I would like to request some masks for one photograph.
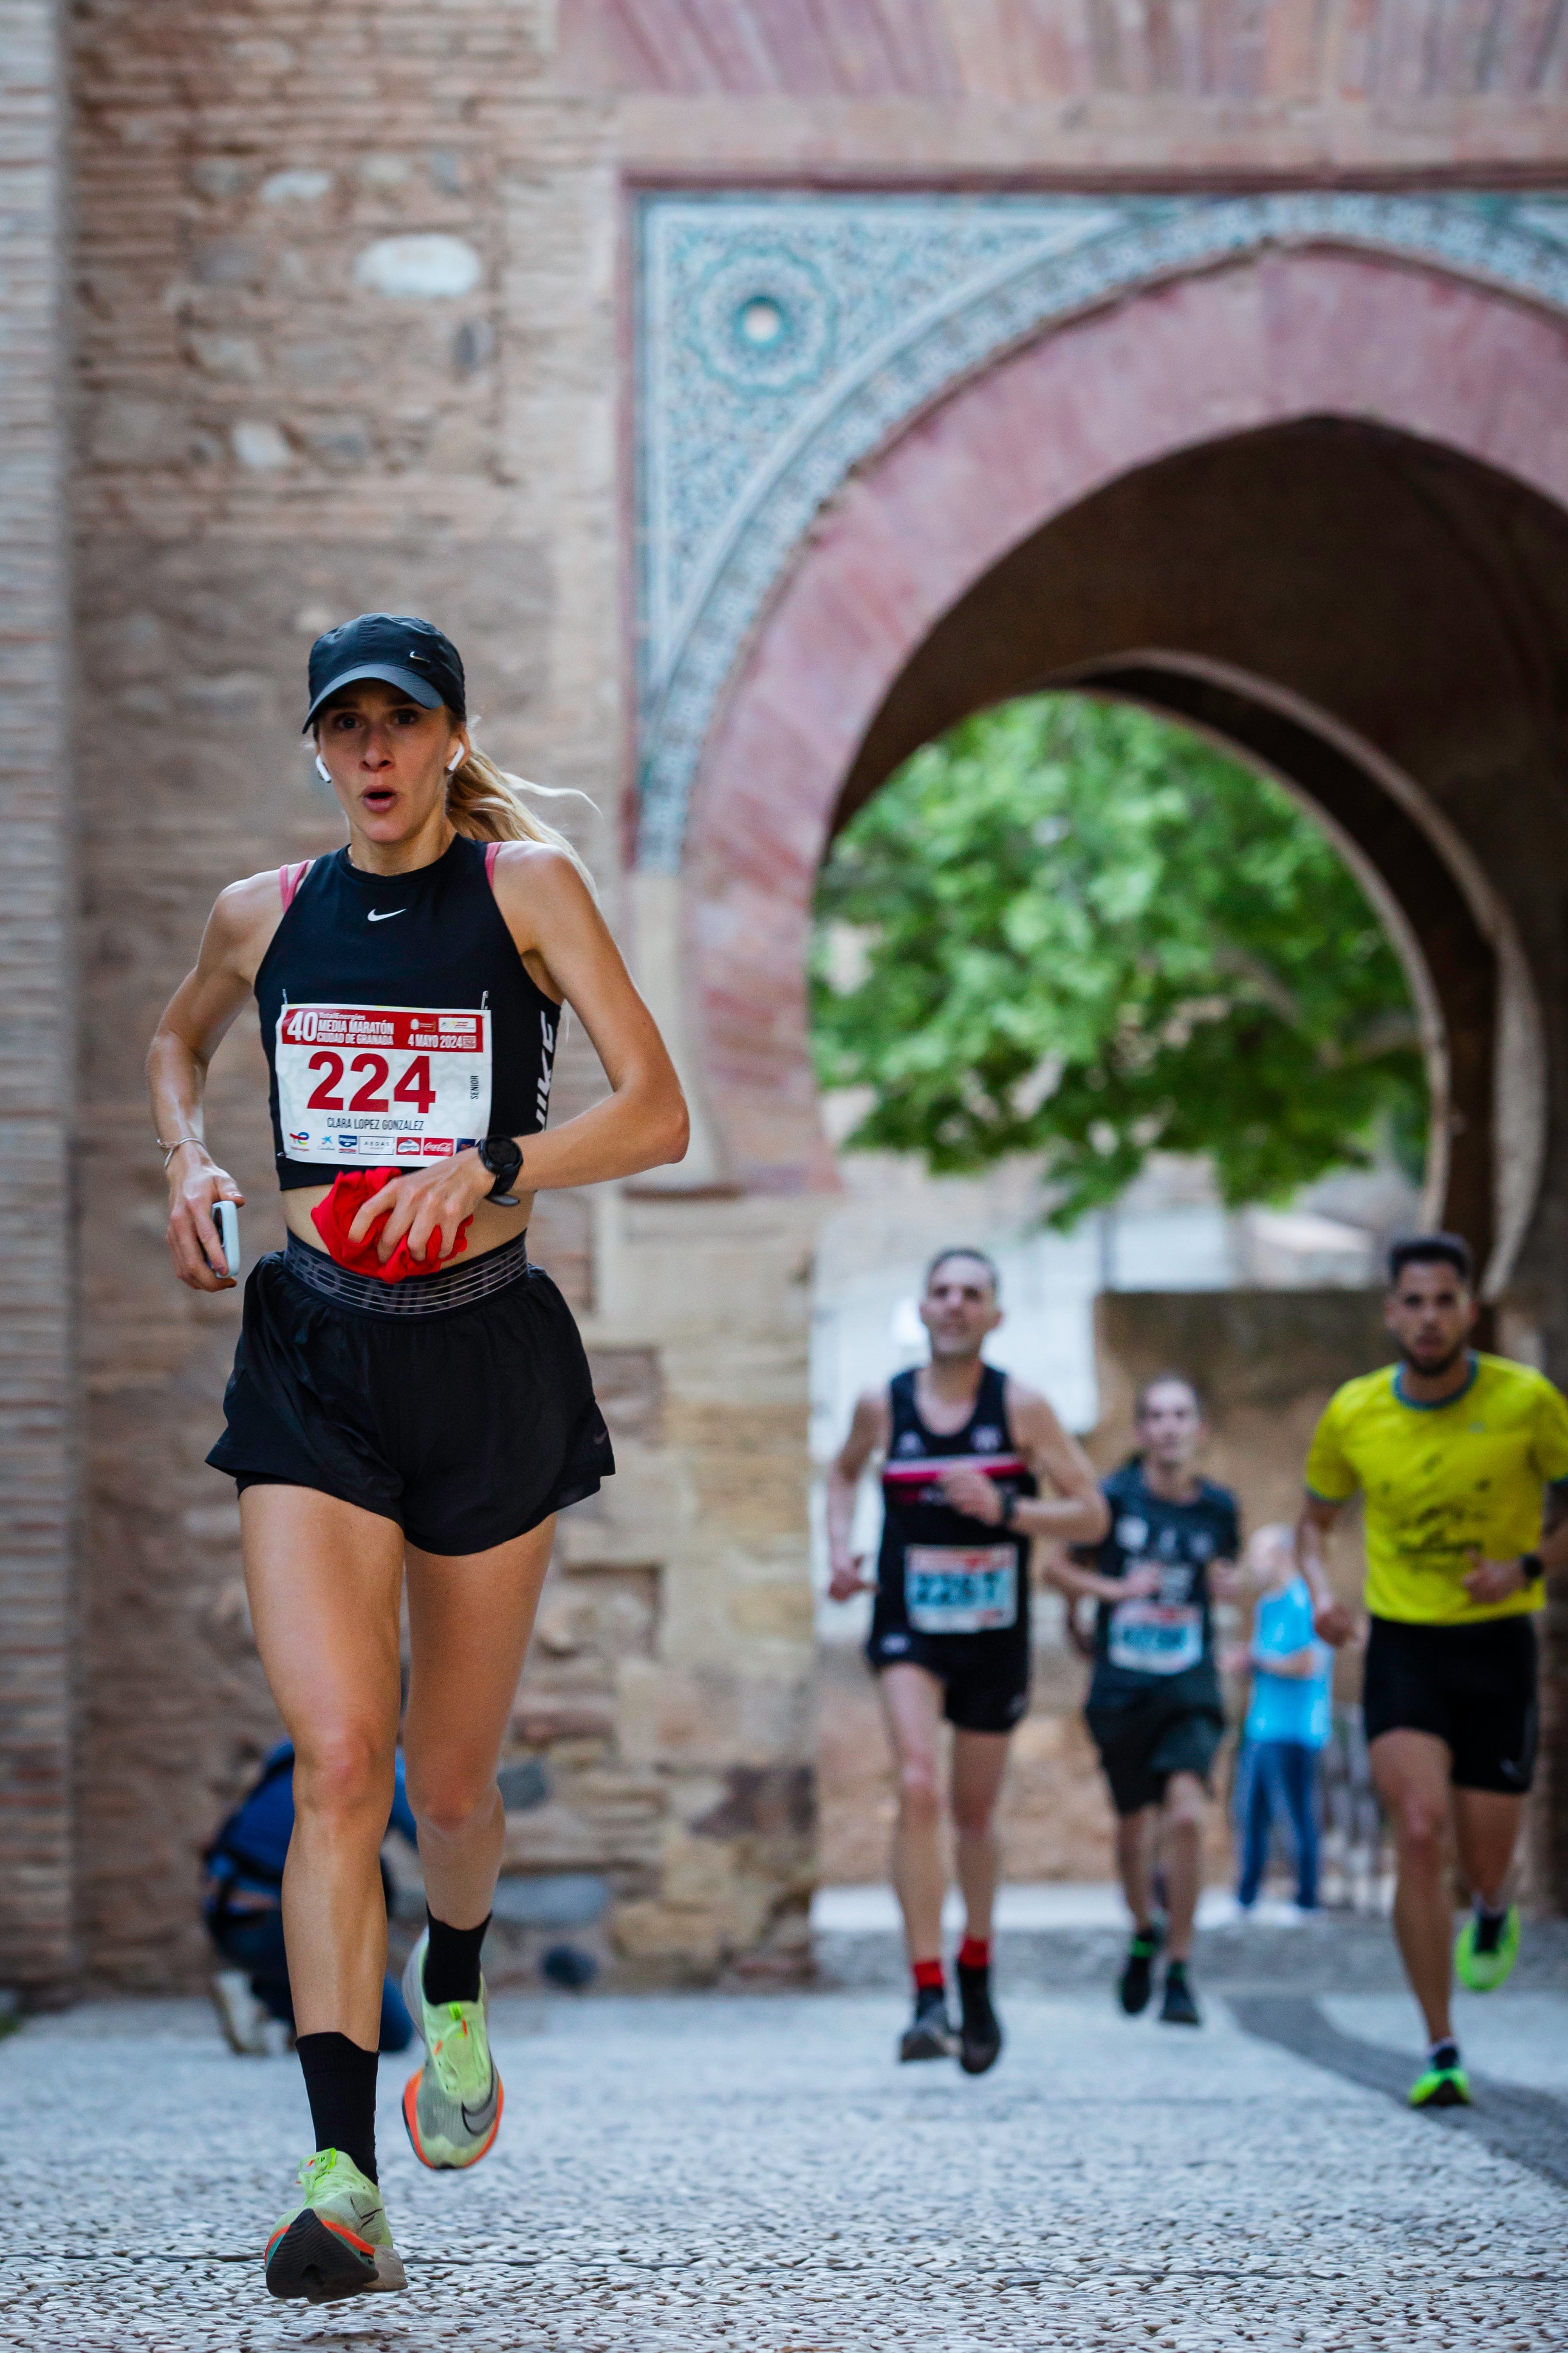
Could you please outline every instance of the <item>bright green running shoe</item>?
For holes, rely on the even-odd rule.
[[[268,2239],[265,2254],[266,2284],[275,2297],[326,2303],[368,2292],[398,2290],[407,2286],[405,2273],[393,2243],[379,2189],[343,2153],[328,2147],[302,2161],[296,2176],[303,2199],[285,2212]]]
[[[1468,1989],[1479,1992],[1495,1989],[1506,1980],[1514,1966],[1521,1947],[1521,1923],[1517,1905],[1510,1905],[1502,1915],[1486,1915],[1474,1909],[1458,1932],[1454,1951],[1454,1963],[1458,1978]]]
[[[498,2134],[503,2104],[502,2085],[490,2054],[488,2035],[488,1992],[481,1977],[479,2000],[433,2004],[425,2000],[423,1974],[429,1933],[424,1933],[408,1958],[403,1979],[403,1997],[427,2051],[426,2062],[406,2084],[402,2103],[405,2126],[417,2158],[432,2169],[464,2169],[487,2155]]]
[[[1425,2070],[1411,2087],[1407,2096],[1409,2105],[1414,2108],[1442,2107],[1471,2105],[1470,2086],[1457,2049],[1450,2045],[1447,2050],[1434,2053]]]

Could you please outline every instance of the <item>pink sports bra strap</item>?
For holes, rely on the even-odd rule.
[[[279,871],[280,898],[283,912],[287,913],[297,892],[314,860],[308,860],[282,868]]]
[[[500,842],[492,842],[486,846],[485,861],[487,881],[493,891],[495,866],[503,844]]]

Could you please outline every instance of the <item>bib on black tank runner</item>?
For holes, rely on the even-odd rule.
[[[256,979],[260,1026],[272,1075],[270,1099],[279,1179],[285,1190],[328,1185],[343,1167],[417,1163],[449,1156],[492,1134],[522,1135],[542,1130],[547,1113],[560,1008],[529,976],[495,902],[486,845],[458,836],[434,864],[392,879],[359,871],[342,850],[311,865],[298,882]]]
[[[973,1413],[963,1430],[947,1437],[931,1431],[918,1414],[913,1370],[898,1376],[890,1385],[891,1431],[882,1478],[885,1520],[879,1569],[879,1613],[901,1620],[920,1635],[938,1638],[1005,1633],[1026,1624],[1029,1539],[966,1516],[945,1502],[940,1473],[960,1467],[977,1469],[992,1480],[1003,1495],[1034,1495],[1038,1488],[1028,1464],[1014,1447],[1006,1418],[1005,1376],[989,1365],[984,1366]]]
[[[946,1718],[963,1731],[1010,1732],[1026,1707],[1029,1679],[1029,1536],[965,1515],[945,1501],[942,1473],[959,1468],[979,1470],[1003,1496],[1034,1496],[1038,1486],[1027,1460],[1015,1446],[1007,1417],[1005,1375],[985,1366],[970,1418],[955,1434],[932,1432],[919,1414],[913,1370],[897,1376],[889,1387],[890,1432],[882,1477],[884,1525],[868,1658],[877,1671],[909,1662],[942,1680]]]

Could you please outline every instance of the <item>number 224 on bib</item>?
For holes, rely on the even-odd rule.
[[[285,1156],[297,1161],[375,1164],[447,1156],[488,1134],[491,1088],[491,1018],[489,1011],[302,1004],[283,1007],[274,1052]]]

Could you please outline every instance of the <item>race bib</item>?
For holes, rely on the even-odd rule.
[[[1017,1622],[1017,1552],[1012,1545],[985,1547],[907,1546],[904,1555],[905,1603],[910,1623],[917,1631],[932,1634],[957,1634],[1004,1630]]]
[[[1160,1674],[1173,1674],[1197,1664],[1203,1655],[1203,1615],[1201,1607],[1192,1604],[1169,1605],[1152,1598],[1130,1599],[1116,1606],[1110,1618],[1108,1645],[1108,1658],[1114,1667]]]
[[[489,1133],[491,1090],[491,1016],[488,1009],[450,1011],[375,1007],[285,1004],[278,1023],[275,1059],[284,1154],[291,1161],[374,1166],[449,1156]]]

